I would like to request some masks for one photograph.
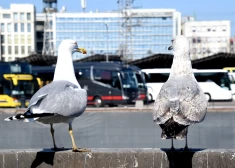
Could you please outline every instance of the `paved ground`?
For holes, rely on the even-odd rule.
[[[170,146],[170,140],[161,140],[160,137],[161,131],[158,125],[155,125],[152,120],[152,112],[107,112],[107,108],[105,112],[87,112],[75,120],[73,124],[75,138],[78,146],[92,148],[166,148]],[[196,148],[224,148],[226,149],[235,148],[235,111],[233,112],[212,112],[208,113],[203,123],[194,125],[189,128],[189,139],[188,137],[189,147]],[[0,133],[1,131],[0,140],[0,149],[39,148],[48,148],[52,147],[52,141],[49,128],[49,125],[45,125],[37,123],[27,123],[15,121],[9,122],[3,122],[4,118],[8,117],[11,114],[2,113],[0,116]],[[71,142],[68,130],[68,126],[65,124],[59,124],[55,126],[57,146],[71,147]],[[184,141],[175,141],[175,145],[178,149],[184,146]]]

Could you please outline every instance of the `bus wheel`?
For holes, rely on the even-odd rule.
[[[95,96],[94,102],[94,106],[97,107],[102,107],[103,106],[103,102],[101,98],[98,96],[96,98]]]
[[[211,101],[211,97],[210,94],[206,93],[205,92],[206,99],[209,101]]]
[[[153,101],[153,96],[150,94],[148,94],[148,101],[151,102]]]

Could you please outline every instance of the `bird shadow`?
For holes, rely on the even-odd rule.
[[[37,152],[36,156],[34,160],[31,165],[31,168],[35,168],[42,164],[43,163],[45,163],[52,166],[54,165],[54,157],[56,152],[68,150],[71,148],[63,148],[65,149],[58,150],[48,149],[44,149],[41,151]]]
[[[199,151],[206,150],[204,149],[192,149],[186,150],[180,149],[170,150],[172,149],[161,148],[162,151],[166,153],[169,163],[169,168],[192,168],[192,159],[194,154]]]

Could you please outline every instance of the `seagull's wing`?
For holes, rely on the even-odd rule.
[[[185,78],[186,77],[174,78],[172,80],[168,80],[163,86],[155,102],[153,115],[154,119],[158,124],[162,124],[172,117],[173,117],[176,122],[183,125],[189,125],[193,123],[201,122],[204,118],[206,114],[207,105],[208,103],[205,96],[203,92],[194,78],[189,77]]]
[[[76,113],[84,110],[86,106],[87,100],[87,93],[84,89],[80,89],[75,85],[69,82],[65,81],[56,81],[42,88],[34,95],[30,101],[29,107],[29,111],[34,114],[45,113],[50,113],[59,114],[65,116],[71,116],[75,115],[76,117]]]

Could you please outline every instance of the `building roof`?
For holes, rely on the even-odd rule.
[[[32,65],[34,65],[43,66],[56,64],[57,58],[56,56],[49,56],[37,54],[33,54],[27,57],[19,58],[18,61],[27,62],[31,64]]]
[[[86,57],[81,59],[75,60],[73,61],[76,62],[97,62],[106,61],[106,55],[97,54],[95,55]],[[110,61],[117,61],[121,62],[121,57],[117,55],[108,55],[109,62]]]
[[[195,60],[192,61],[192,64],[193,68],[200,69],[221,69],[225,67],[235,67],[235,54],[227,53],[219,53],[214,55],[213,55],[203,58]]]
[[[192,61],[192,67],[198,69],[221,69],[225,67],[235,67],[235,54],[225,53],[218,53],[218,54],[195,60]],[[128,63],[137,66],[142,69],[151,68],[171,68],[171,66],[173,59],[173,55],[171,54],[157,54],[152,56],[137,60]]]
[[[225,67],[235,67],[235,54],[225,53],[219,53],[214,55],[192,61],[192,67],[198,69],[221,69]],[[133,65],[134,65],[142,69],[153,68],[170,68],[172,64],[173,59],[173,55],[171,54],[155,54],[155,55],[147,57],[129,62],[127,63]],[[34,54],[27,57],[21,58],[18,60],[30,63],[31,65],[35,65],[44,66],[56,64],[57,58],[56,56],[43,56],[38,54]],[[73,62],[102,62],[106,61],[106,55],[101,55],[97,54],[99,55],[95,55],[76,60]],[[120,62],[122,61],[120,57],[116,55],[109,55],[109,61],[115,61]]]
[[[173,55],[171,54],[156,54],[154,55],[140,59],[129,62],[129,64],[134,65],[142,69],[153,68],[170,68],[173,60]]]

